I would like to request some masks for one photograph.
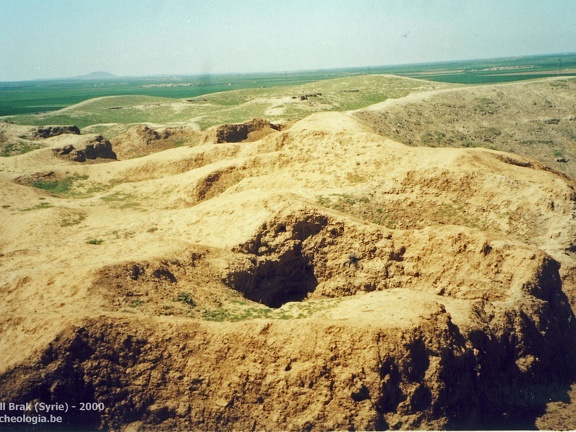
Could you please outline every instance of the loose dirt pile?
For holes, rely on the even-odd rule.
[[[87,165],[55,158],[50,148],[0,160],[1,280],[0,392],[3,400],[16,403],[101,403],[101,409],[89,413],[71,412],[63,416],[71,427],[99,427],[117,430],[182,429],[267,429],[284,430],[533,427],[549,401],[564,401],[575,374],[574,255],[576,184],[569,178],[523,157],[484,149],[437,149],[409,147],[383,137],[347,114],[334,113],[315,114],[281,131],[264,126],[266,134],[239,142],[220,142],[207,134],[197,142],[134,159]],[[559,416],[546,420],[545,427],[574,427],[571,418],[555,424]],[[53,172],[50,180],[19,181],[47,171]],[[153,132],[142,129],[129,133],[152,136]]]

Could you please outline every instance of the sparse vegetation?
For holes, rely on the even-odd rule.
[[[86,219],[86,215],[83,213],[70,213],[64,217],[60,223],[61,228],[62,227],[67,227],[80,224]]]
[[[469,140],[465,139],[467,140],[462,140],[460,144],[462,146],[460,147],[468,148],[479,147],[480,145],[473,141]]]
[[[220,322],[227,321],[233,322],[258,319],[271,319],[275,320],[298,319],[308,318],[315,314],[332,308],[339,304],[341,300],[339,297],[334,299],[319,300],[289,303],[278,309],[261,306],[251,306],[253,303],[236,299],[231,301],[235,306],[223,307],[210,310],[206,309],[203,311],[202,318],[209,321],[216,321]]]
[[[81,223],[86,219],[86,215],[84,212],[72,211],[65,214],[60,222],[60,227],[67,227],[77,225]]]
[[[492,139],[502,134],[501,130],[495,127],[483,127],[478,130],[478,134],[486,140]]]
[[[100,199],[111,207],[118,209],[141,209],[141,204],[136,195],[131,193],[117,192],[112,193],[112,194],[105,196]]]
[[[203,319],[210,321],[216,321],[220,322],[225,321],[232,321],[232,322],[264,318],[272,318],[276,317],[273,313],[272,309],[265,307],[248,307],[250,308],[245,308],[238,311],[233,311],[222,308],[214,310],[205,310],[203,314]]]
[[[445,140],[446,142],[446,134],[442,132],[438,131],[427,131],[422,134],[420,138],[423,144],[425,145],[442,144]]]
[[[188,138],[182,137],[174,140],[172,144],[173,144],[174,147],[179,147],[184,146],[190,144],[190,139]]]
[[[91,239],[86,242],[87,244],[96,245],[101,245],[104,241],[105,240],[99,239]]]
[[[71,198],[75,199],[90,198],[96,194],[110,189],[119,184],[119,181],[114,181],[107,183],[97,183],[99,182],[89,183],[85,181],[89,179],[88,175],[73,174],[59,179],[38,179],[32,182],[32,186],[50,192],[53,196]]]
[[[346,176],[347,180],[351,183],[361,183],[365,181],[366,181],[366,179],[363,175],[358,173],[359,172],[349,172],[351,173],[347,173]]]
[[[332,194],[328,196],[321,195],[316,198],[316,202],[322,206],[355,216],[369,222],[384,226],[391,229],[396,228],[397,224],[385,210],[379,202],[371,200],[370,197],[364,195],[356,196],[349,194]]]
[[[476,87],[465,90],[443,91],[429,97],[392,105],[381,111],[358,111],[355,115],[385,135],[411,146],[485,148],[514,153],[538,160],[542,163],[561,170],[572,177],[576,176],[576,152],[573,145],[576,135],[576,124],[573,107],[566,95],[576,91],[576,78],[567,78],[562,80],[540,81],[527,85],[490,86]],[[563,156],[554,156],[555,150],[562,150]]]
[[[188,305],[192,307],[196,307],[196,303],[189,292],[180,292],[176,300]]]
[[[113,230],[111,233],[114,237],[117,240],[121,239],[125,239],[125,240],[133,238],[136,234],[136,232],[132,230],[126,230],[121,232],[118,230]]]
[[[0,156],[5,157],[15,156],[27,153],[44,147],[41,144],[33,142],[27,141],[16,141],[3,145],[0,154]]]
[[[111,124],[112,126],[97,126],[93,131],[105,133],[109,138],[121,131],[120,125],[150,122],[161,123],[184,121],[194,118],[201,129],[224,123],[237,123],[257,117],[264,117],[273,120],[280,118],[300,119],[313,112],[324,111],[342,111],[356,109],[392,98],[404,96],[414,91],[430,90],[447,86],[447,84],[411,80],[395,77],[378,75],[360,76],[345,76],[341,73],[328,74],[324,73],[321,77],[312,72],[309,77],[298,77],[298,79],[274,79],[275,85],[284,84],[284,86],[262,86],[257,83],[266,84],[266,77],[260,77],[242,88],[231,86],[214,86],[212,93],[207,87],[194,89],[211,93],[183,104],[180,100],[147,96],[113,96],[86,101],[76,107],[69,108],[66,112],[16,115],[9,117],[10,121],[22,124],[74,124],[83,129],[92,129],[94,125]],[[321,96],[302,101],[299,97],[287,103],[279,101],[301,94],[321,94]],[[174,146],[186,145],[189,141],[175,139]],[[191,87],[184,87],[188,93]],[[178,105],[176,110],[173,104]]]
[[[38,204],[37,204],[33,207],[21,209],[21,211],[30,211],[34,210],[50,208],[54,206],[53,205],[47,202],[43,202]]]
[[[478,98],[476,106],[476,110],[483,114],[489,114],[491,115],[495,113],[497,108],[496,109],[497,105],[495,101],[491,99],[486,97],[483,97],[479,99]]]
[[[33,187],[44,190],[49,192],[55,196],[60,196],[71,195],[75,182],[88,179],[88,175],[75,175],[73,176],[69,176],[62,179],[50,180],[37,180],[32,183]]]
[[[229,313],[227,310],[220,308],[221,309],[213,310],[205,310],[202,317],[206,320],[210,321],[214,321],[221,322],[227,320],[229,317]]]

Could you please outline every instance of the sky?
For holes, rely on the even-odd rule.
[[[576,52],[576,0],[221,0],[0,0],[0,81],[12,81],[72,77],[103,70],[121,76],[180,75],[285,71],[392,65],[485,58]]]

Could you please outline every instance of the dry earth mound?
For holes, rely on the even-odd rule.
[[[77,162],[85,162],[88,160],[94,160],[99,158],[106,159],[117,159],[116,153],[112,149],[110,141],[104,139],[102,136],[98,135],[84,143],[80,149],[78,143],[76,146],[69,144],[63,147],[58,147],[52,148],[54,155]]]
[[[0,156],[5,157],[13,156],[29,152],[30,151],[51,146],[52,141],[51,138],[69,134],[76,135],[80,135],[80,130],[75,126],[41,126],[37,127],[17,125],[6,122],[0,122]]]
[[[145,125],[138,125],[131,128],[126,132],[115,137],[111,141],[114,149],[120,159],[127,159],[145,156],[149,154],[159,152],[176,147],[184,145],[189,145],[199,140],[201,136],[199,132],[182,127],[165,127],[157,130]]]
[[[229,124],[216,127],[214,130],[216,137],[216,143],[251,141],[255,141],[262,138],[276,130],[281,128],[263,119],[254,119],[247,122],[236,124]]]
[[[481,86],[474,88],[451,89],[435,92],[421,93],[398,99],[392,99],[359,111],[355,115],[385,135],[408,145],[442,147],[483,147],[512,152],[534,158],[551,167],[576,177],[576,121],[574,95],[576,84],[575,78],[557,78],[531,82],[522,82],[503,85]]]
[[[41,138],[49,138],[54,136],[58,136],[64,134],[69,134],[80,135],[80,129],[76,126],[39,126],[34,132],[34,136]]]
[[[284,430],[533,427],[549,401],[565,401],[576,363],[573,271],[575,182],[529,159],[485,149],[437,149],[410,147],[385,138],[348,115],[336,113],[314,114],[284,130],[267,130],[264,137],[224,143],[206,135],[203,141],[134,159],[87,165],[56,159],[48,149],[0,160],[1,207],[0,351],[5,353],[0,370],[0,394],[12,402],[99,402],[103,407],[86,417],[71,413],[64,418],[70,427],[99,427],[117,430],[184,429],[277,429]],[[48,189],[41,177],[29,183],[17,180],[52,171],[50,183],[66,187]]]

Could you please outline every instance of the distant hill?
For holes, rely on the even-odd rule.
[[[85,75],[83,75],[79,76],[73,78],[75,79],[80,80],[102,80],[113,79],[117,78],[117,76],[113,74],[103,71],[96,71]]]

